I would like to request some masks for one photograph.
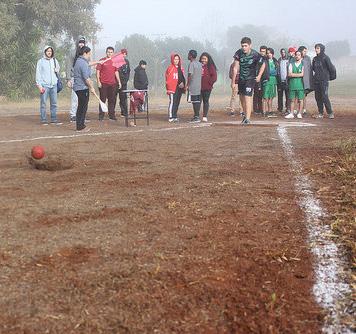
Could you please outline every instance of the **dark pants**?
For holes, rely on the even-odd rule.
[[[78,97],[78,105],[76,115],[76,128],[77,130],[81,130],[85,128],[85,120],[88,107],[89,99],[89,91],[87,88],[86,90],[82,90],[76,91],[76,93]]]
[[[288,103],[289,105],[288,98],[288,86],[286,82],[282,82],[277,85],[278,93],[278,111],[282,112],[283,110],[283,106],[285,105],[285,109],[288,110]],[[285,96],[285,104],[283,102],[283,96]]]
[[[255,88],[253,98],[253,111],[257,113],[262,113],[263,109],[262,100],[263,93],[262,86],[260,82],[258,84],[256,81]]]
[[[205,91],[201,91],[201,94],[203,106],[203,117],[207,117],[209,110],[209,101],[211,93],[211,90],[203,90]]]
[[[106,102],[107,99],[108,103],[108,108],[109,118],[114,119],[115,117],[115,109],[117,97],[116,91],[117,89],[117,85],[112,85],[102,84],[102,88],[99,88],[100,96],[101,101]],[[99,119],[103,119],[104,117],[104,111],[103,113],[99,104]]]
[[[316,82],[314,83],[315,97],[318,108],[319,114],[323,114],[324,110],[324,106],[325,106],[327,114],[329,114],[329,115],[333,113],[331,103],[328,96],[329,82],[327,81],[324,81],[320,82]]]
[[[128,112],[127,94],[122,91],[127,90],[127,84],[123,84],[119,91],[118,92],[119,98],[119,102],[121,111],[121,115],[126,116]]]
[[[182,95],[183,91],[182,89],[177,88],[175,93],[173,94],[169,94],[169,101],[168,116],[170,119],[177,118],[177,113]]]

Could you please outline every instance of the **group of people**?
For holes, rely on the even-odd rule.
[[[250,124],[252,110],[257,114],[273,117],[277,115],[272,110],[273,99],[278,95],[278,111],[285,114],[285,118],[290,119],[297,118],[301,119],[306,112],[306,97],[310,92],[314,91],[320,119],[324,117],[324,106],[330,119],[335,118],[328,94],[329,81],[336,79],[336,70],[330,59],[325,53],[325,45],[316,43],[315,48],[316,55],[312,61],[305,46],[301,46],[297,49],[293,47],[287,49],[280,49],[280,58],[276,60],[274,50],[265,46],[261,46],[259,52],[252,49],[252,40],[245,36],[241,41],[241,48],[235,53],[233,62],[230,69],[232,96],[230,104],[231,114],[235,114],[234,102],[238,91],[242,108],[243,124]]]
[[[306,111],[306,95],[314,90],[320,118],[324,116],[324,105],[329,118],[335,118],[328,95],[329,81],[336,79],[336,69],[325,52],[325,47],[321,44],[315,44],[316,57],[312,60],[307,54],[307,48],[302,46],[297,49],[292,47],[288,50],[280,49],[280,58],[276,60],[274,49],[261,45],[259,53],[252,48],[252,40],[245,36],[241,41],[241,47],[235,54],[230,70],[232,94],[230,106],[232,116],[236,113],[234,104],[239,94],[242,110],[243,124],[250,124],[252,111],[268,116],[275,116],[272,109],[272,101],[278,95],[278,111],[283,112],[285,107],[286,118],[301,118]],[[115,110],[118,96],[122,116],[127,116],[128,110],[127,87],[131,72],[127,49],[119,50],[124,60],[119,67],[112,59],[115,52],[114,47],[107,47],[105,57],[97,61],[92,61],[91,50],[86,44],[85,37],[80,37],[75,50],[67,65],[66,74],[67,84],[72,90],[71,100],[70,121],[75,122],[77,131],[86,131],[87,114],[90,92],[96,95],[91,75],[93,66],[96,71],[96,79],[101,101],[107,103],[109,120],[117,121]],[[199,58],[196,50],[190,50],[188,54],[189,65],[186,77],[181,56],[175,52],[171,56],[171,62],[165,73],[166,91],[169,98],[168,115],[168,122],[178,122],[178,110],[183,93],[187,95],[187,101],[191,103],[193,108],[193,117],[191,122],[195,123],[208,121],[210,95],[217,80],[217,68],[210,54],[204,51]],[[57,95],[60,66],[54,54],[54,49],[50,46],[45,46],[43,57],[38,61],[36,71],[36,83],[40,93],[40,118],[43,125],[49,125],[46,113],[46,103],[50,98],[50,124],[62,124],[57,118]],[[135,91],[130,93],[130,110],[142,110],[148,85],[148,79],[146,71],[147,61],[141,60],[135,69],[134,82]],[[103,120],[105,114],[99,104],[99,121]],[[203,104],[202,120],[200,118],[201,104]]]
[[[126,48],[119,51],[124,56],[124,64],[117,68],[111,58],[115,51],[113,47],[107,47],[106,52],[106,56],[97,61],[92,61],[91,49],[86,44],[85,37],[80,37],[75,52],[69,59],[67,64],[66,75],[67,86],[72,89],[71,99],[70,122],[76,122],[76,130],[85,132],[90,130],[85,126],[89,120],[86,115],[87,113],[90,93],[96,94],[93,82],[91,78],[93,66],[96,71],[96,79],[99,90],[100,100],[107,103],[109,120],[116,121],[115,109],[118,95],[122,117],[128,114],[128,104],[126,92],[131,70],[129,61],[127,57],[128,52]],[[54,55],[54,49],[50,46],[45,46],[43,57],[38,61],[36,71],[36,84],[40,92],[40,112],[41,124],[45,125],[52,124],[58,125],[62,124],[57,118],[57,101],[58,85],[60,66]],[[146,72],[146,61],[141,60],[135,69],[134,82],[134,86],[137,91],[132,96],[131,104],[132,108],[142,105],[142,91],[148,90],[148,78]],[[49,97],[50,101],[50,111],[51,119],[49,124],[46,113],[46,104]],[[105,114],[99,104],[99,120],[102,121]]]

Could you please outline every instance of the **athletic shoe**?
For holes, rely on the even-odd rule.
[[[301,113],[298,113],[297,116],[298,119],[302,119],[303,118]]]
[[[174,118],[169,118],[168,122],[170,123],[174,122]]]
[[[86,118],[85,121],[85,123],[88,123],[92,121],[88,118]]]
[[[204,122],[208,122],[208,121],[207,117],[203,117],[202,120]]]
[[[51,121],[51,124],[56,125],[62,125],[63,123],[57,120],[53,121]]]
[[[91,129],[87,127],[84,128],[80,130],[76,130],[76,132],[82,133],[86,133],[90,131]]]
[[[241,123],[243,125],[247,125],[251,124],[250,120],[246,118],[244,118]]]
[[[74,116],[75,117],[70,117],[70,121],[71,123],[76,122],[76,117]]]
[[[291,112],[289,114],[284,117],[287,119],[294,119],[294,114],[295,113]]]
[[[179,119],[178,118],[174,118],[173,121],[174,123],[178,123],[179,121]]]
[[[328,115],[329,120],[330,119],[334,119],[335,118],[334,113],[332,113]]]
[[[317,118],[321,118],[319,119],[324,118],[324,115],[319,113],[317,117]]]
[[[120,117],[124,118],[126,116],[124,114],[120,114]]]
[[[114,115],[114,117],[109,118],[110,121],[117,121],[117,119]]]
[[[298,111],[296,110],[294,110],[294,115],[297,115],[298,113]]]
[[[197,117],[193,117],[190,121],[189,123],[200,123],[201,122],[199,118]]]
[[[46,126],[50,125],[49,124],[47,121],[43,121],[42,123],[41,121],[41,125]]]
[[[278,116],[273,112],[271,112],[267,114],[267,117],[270,118],[275,118]]]
[[[136,124],[132,121],[130,121],[129,124],[130,127],[136,127]]]
[[[245,112],[241,111],[240,114],[240,116],[244,118],[246,116]]]
[[[303,109],[302,114],[305,116],[307,113],[306,109]]]

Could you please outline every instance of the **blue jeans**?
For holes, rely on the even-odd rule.
[[[50,108],[51,122],[53,122],[57,121],[57,86],[55,86],[51,88],[47,87],[43,87],[45,88],[45,92],[40,96],[40,114],[41,122],[45,123],[46,121],[47,123],[46,108],[46,103],[49,96],[50,100]]]

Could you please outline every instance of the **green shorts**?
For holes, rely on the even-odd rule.
[[[271,99],[276,97],[276,86],[277,85],[268,83],[263,86],[263,99]]]
[[[290,90],[289,93],[289,99],[292,100],[296,99],[299,100],[303,100],[305,98],[305,94],[304,90]]]

